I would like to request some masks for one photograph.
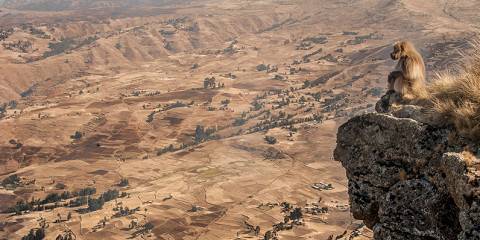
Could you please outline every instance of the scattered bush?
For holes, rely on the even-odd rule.
[[[50,51],[46,51],[43,55],[44,58],[46,58],[64,53],[65,52],[79,48],[83,46],[88,45],[96,41],[99,38],[96,36],[89,36],[89,37],[82,39],[84,40],[77,41],[73,39],[69,38],[63,39],[59,42],[53,42],[49,43],[49,45]]]
[[[91,212],[94,211],[102,209],[103,206],[105,202],[104,201],[102,198],[94,199],[96,198],[91,198],[89,199],[88,200],[88,206],[87,210]]]
[[[82,138],[83,134],[81,132],[77,131],[73,134],[75,135],[71,135],[70,138],[76,140],[78,140]]]
[[[266,71],[270,68],[268,66],[264,64],[259,64],[261,65],[257,65],[256,68],[257,71]]]
[[[213,88],[217,87],[216,86],[216,81],[215,77],[208,77],[204,79],[204,89]]]
[[[154,116],[156,112],[154,111],[152,112],[147,116],[147,120],[146,121],[147,123],[151,123],[154,119]]]
[[[61,190],[66,188],[66,185],[62,183],[57,183],[55,186],[55,188]]]
[[[16,187],[20,185],[21,181],[21,179],[17,176],[19,175],[14,174],[9,176],[2,181],[2,186],[7,187],[7,186]]]
[[[85,196],[81,196],[76,198],[72,200],[71,199],[68,205],[70,206],[68,207],[77,207],[87,204],[88,198]]]
[[[89,198],[88,200],[88,204],[87,211],[92,212],[90,211],[95,211],[103,208],[104,203],[115,199],[121,196],[118,190],[114,189],[111,189],[101,194],[99,198]],[[122,193],[122,196],[126,196],[126,193]]]
[[[170,145],[157,150],[157,156],[159,156],[165,153],[175,151],[175,146],[174,148],[173,144],[170,144]]]
[[[10,101],[9,101],[8,105],[10,109],[15,109],[16,108],[18,103],[16,102],[18,101],[12,100]]]
[[[28,211],[33,209],[33,204],[31,203],[26,202],[22,200],[20,201],[18,201],[13,207],[9,207],[6,211],[8,213],[14,213],[17,215],[22,215],[20,214],[24,211]]]
[[[276,74],[273,79],[276,80],[281,81],[285,80],[285,77],[281,75],[277,74]]]
[[[47,195],[43,201],[41,201],[41,204],[45,204],[50,203],[58,202],[62,200],[61,196],[57,193],[51,193]]]
[[[277,143],[277,139],[275,137],[271,136],[265,136],[265,140],[268,144],[272,144],[272,145]]]
[[[123,187],[125,187],[129,185],[129,180],[125,178],[122,178],[119,184],[118,185],[118,186]]]
[[[121,207],[114,208],[114,211],[118,211],[112,216],[115,217],[119,217],[128,216],[135,213],[135,212],[140,210],[140,207],[138,207],[134,209],[130,209],[127,207],[119,206]]]
[[[226,105],[227,105],[231,102],[230,101],[229,99],[224,99],[226,100],[222,100],[221,103],[221,104]]]
[[[50,51],[45,52],[43,55],[44,59],[45,58],[61,54],[68,50],[72,49],[74,44],[75,43],[73,39],[66,38],[68,39],[64,39],[57,43],[49,43],[49,45]]]
[[[36,84],[30,87],[26,90],[20,93],[20,96],[23,98],[25,98],[32,95],[35,88],[36,88]]]
[[[78,191],[77,191],[75,195],[80,196],[85,196],[92,195],[96,193],[96,188],[94,187],[88,187],[81,189]]]
[[[26,236],[22,237],[22,240],[43,240],[45,237],[45,229],[43,228],[39,228],[35,229],[31,229],[29,233]]]

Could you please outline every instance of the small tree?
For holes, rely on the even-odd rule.
[[[98,210],[102,208],[104,204],[104,201],[102,197],[101,197],[97,199],[92,199],[92,198],[88,200],[88,211],[94,211]]]
[[[6,178],[2,181],[2,186],[6,187],[6,186],[10,185],[14,187],[15,187],[21,184],[21,179],[17,176],[19,175],[13,174]]]
[[[275,137],[271,136],[265,136],[265,140],[268,144],[272,144],[272,145],[277,143],[277,139]]]
[[[240,126],[245,124],[247,120],[243,118],[235,118],[233,125],[236,126]]]
[[[195,142],[198,143],[202,142],[204,140],[206,136],[204,127],[200,125],[197,125],[195,132]]]
[[[154,227],[153,223],[149,222],[145,224],[144,227],[145,231],[149,232],[150,231],[151,231]]]
[[[61,190],[66,188],[66,185],[62,183],[60,183],[60,182],[56,184],[55,187],[57,189]]]
[[[75,135],[71,135],[70,138],[76,140],[78,140],[82,138],[83,134],[81,132],[77,131],[73,134]]]
[[[43,228],[38,228],[36,229],[31,229],[28,235],[27,235],[23,237],[22,236],[22,240],[43,240],[45,237],[45,229]]]
[[[226,100],[222,100],[221,103],[221,104],[226,105],[227,105],[231,102],[230,101],[229,99],[224,99]]]
[[[125,187],[129,185],[129,183],[128,179],[124,178],[123,177],[120,181],[120,184],[119,182],[118,186],[123,187]]]
[[[256,66],[257,71],[266,71],[270,68],[268,66],[264,64],[261,64]]]

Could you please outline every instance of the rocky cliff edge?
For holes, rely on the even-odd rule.
[[[478,158],[479,144],[459,136],[452,127],[435,127],[425,122],[422,108],[407,105],[398,107],[394,110],[386,108],[381,99],[376,110],[385,113],[372,113],[354,117],[339,128],[337,138],[337,145],[333,157],[344,166],[349,181],[348,187],[351,209],[354,217],[361,220],[374,231],[374,239],[426,239],[480,239],[480,162]]]

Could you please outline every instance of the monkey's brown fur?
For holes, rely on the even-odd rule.
[[[391,72],[388,77],[388,89],[394,91],[400,95],[403,100],[423,99],[427,97],[427,94],[425,84],[425,65],[422,57],[411,42],[405,41],[396,42],[393,48],[393,52],[390,54],[392,59],[398,61],[395,71]]]

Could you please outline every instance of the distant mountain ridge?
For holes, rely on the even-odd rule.
[[[178,3],[187,2],[186,0],[115,0],[72,0],[0,0],[0,7],[12,9],[22,10],[45,11],[58,11],[71,10],[90,9],[94,8],[115,7],[127,7],[136,5],[161,6],[165,5]]]

